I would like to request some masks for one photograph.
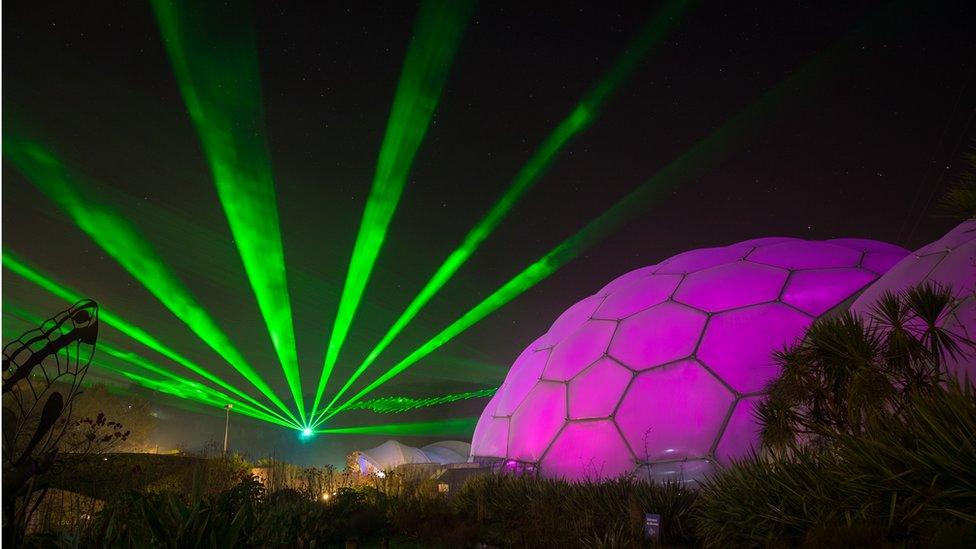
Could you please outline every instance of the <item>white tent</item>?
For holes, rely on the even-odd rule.
[[[470,451],[470,444],[459,441],[446,441],[434,443],[421,448],[412,447],[393,440],[388,440],[377,447],[359,452],[358,463],[361,472],[365,474],[388,471],[400,465],[411,463],[433,463],[437,464],[458,463],[467,461]]]
[[[467,462],[471,449],[470,443],[459,441],[441,441],[423,447],[421,450],[427,455],[431,462],[440,464],[457,463]]]

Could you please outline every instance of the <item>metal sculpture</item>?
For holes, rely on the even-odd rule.
[[[39,479],[42,474],[50,470],[57,456],[59,442],[70,422],[71,407],[92,360],[98,335],[98,306],[93,300],[82,300],[46,321],[39,327],[29,331],[3,348],[3,378],[2,385],[3,405],[2,442],[4,543],[19,546],[31,515],[45,495],[47,488]]]

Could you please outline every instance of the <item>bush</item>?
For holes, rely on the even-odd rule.
[[[783,372],[766,386],[767,396],[756,409],[763,424],[762,437],[765,446],[775,451],[789,453],[797,444],[829,452],[839,436],[858,436],[874,422],[900,415],[914,396],[933,392],[947,381],[946,364],[973,349],[973,342],[941,326],[941,321],[959,305],[949,288],[926,284],[898,294],[885,293],[874,306],[868,318],[849,312],[819,319],[807,331],[804,340],[774,355]]]
[[[455,506],[460,515],[474,522],[479,528],[480,541],[503,546],[566,547],[578,546],[583,539],[602,540],[610,536],[616,539],[625,538],[627,547],[643,544],[644,513],[656,513],[662,516],[661,541],[666,544],[689,544],[693,542],[694,527],[689,521],[689,511],[698,494],[694,490],[674,484],[658,484],[632,479],[625,479],[595,483],[576,483],[523,476],[496,475],[473,478],[456,495]]]
[[[372,490],[342,489],[327,502],[312,500],[293,490],[285,490],[272,493],[265,504],[258,508],[256,529],[249,540],[250,545],[261,547],[308,547],[325,545],[340,545],[348,540],[373,541],[390,534],[385,512],[385,502],[382,494]]]
[[[236,487],[206,499],[203,495],[203,473],[199,468],[194,473],[192,490],[188,498],[174,492],[151,493],[130,491],[109,503],[98,515],[91,529],[87,532],[91,546],[148,547],[152,546],[175,547],[191,547],[214,546],[233,547],[246,540],[255,526],[254,505],[259,502],[263,493],[252,476],[243,477]]]
[[[952,381],[945,388],[912,396],[902,414],[881,416],[867,425],[859,436],[835,434],[832,453],[801,450],[768,460],[754,459],[739,463],[704,483],[695,511],[699,536],[706,544],[718,546],[793,545],[805,542],[815,544],[838,535],[854,544],[891,542],[931,542],[947,529],[971,534],[976,521],[976,411],[976,395],[971,387]]]

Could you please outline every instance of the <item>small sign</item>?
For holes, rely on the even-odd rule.
[[[658,542],[660,533],[660,524],[661,518],[659,514],[646,513],[644,527],[645,539]]]
[[[450,488],[449,484],[445,483],[439,483],[437,486],[439,494],[440,493],[445,493],[449,492],[449,488]]]

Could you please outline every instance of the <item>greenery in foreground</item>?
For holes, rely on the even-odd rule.
[[[698,541],[714,546],[875,545],[883,543],[940,544],[976,535],[976,399],[970,382],[956,380],[946,366],[972,352],[973,342],[941,325],[959,304],[949,289],[927,284],[896,294],[884,294],[866,317],[847,313],[815,322],[803,341],[774,355],[783,373],[767,386],[767,397],[756,412],[763,425],[762,440],[767,455],[738,463],[703,484],[696,507]]]
[[[468,547],[480,544],[502,547],[575,547],[640,546],[644,513],[652,509],[665,517],[662,527],[663,541],[686,546],[694,543],[693,513],[696,491],[676,485],[657,485],[627,479],[596,484],[578,484],[525,477],[485,476],[472,479],[452,499],[436,492],[436,485],[423,482],[404,488],[365,486],[339,489],[327,502],[288,488],[268,494],[256,479],[245,475],[235,487],[209,497],[205,495],[199,479],[186,495],[175,491],[130,491],[118,495],[87,523],[74,530],[36,535],[28,539],[33,546],[128,547],[344,547],[349,540],[367,547],[386,543],[410,547]]]
[[[879,546],[883,544],[976,547],[976,399],[972,387],[964,388],[954,381],[947,387],[913,396],[903,414],[883,416],[867,426],[859,436],[837,433],[829,452],[798,448],[794,453],[767,460],[755,459],[740,462],[704,484],[695,507],[698,541],[712,546]]]
[[[857,437],[838,434],[831,453],[799,449],[792,455],[743,461],[703,484],[699,490],[627,479],[594,484],[577,484],[519,476],[476,476],[451,498],[438,493],[432,481],[385,480],[378,485],[341,488],[327,501],[291,488],[267,494],[261,484],[246,474],[229,490],[206,496],[203,475],[196,473],[186,493],[171,484],[118,494],[87,524],[73,531],[34,536],[35,546],[206,547],[342,547],[349,539],[370,547],[391,539],[394,546],[467,547],[480,543],[502,547],[643,547],[641,527],[645,511],[663,515],[662,542],[668,545],[730,547],[916,546],[963,547],[976,544],[976,427],[976,394],[954,382],[943,388],[913,396],[904,413],[873,422]]]
[[[648,547],[642,538],[643,513],[652,512],[662,515],[662,543],[674,546],[747,547],[919,546],[934,547],[976,547],[976,393],[952,381],[946,387],[913,396],[903,413],[873,422],[857,437],[839,434],[830,453],[807,448],[779,457],[746,460],[727,469],[695,490],[673,484],[657,485],[634,479],[578,484],[520,476],[476,476],[451,498],[437,492],[435,481],[388,478],[374,484],[340,488],[326,502],[308,491],[282,489],[272,493],[227,460],[210,460],[239,476],[239,482],[228,489],[208,495],[206,489],[215,484],[214,472],[193,474],[187,489],[171,479],[137,491],[125,491],[112,498],[89,521],[69,530],[30,537],[34,546],[133,547],[342,547],[351,539],[368,548],[389,539],[393,547],[470,547],[482,544],[499,547]]]
[[[764,453],[735,464],[694,488],[672,484],[651,484],[636,478],[580,484],[522,476],[496,475],[475,477],[450,496],[439,492],[436,480],[393,473],[382,479],[328,470],[304,470],[274,462],[260,464],[269,475],[263,484],[251,475],[251,465],[238,457],[196,458],[189,469],[163,469],[169,457],[159,455],[151,471],[138,471],[115,453],[109,463],[119,481],[114,491],[93,482],[89,499],[60,489],[59,498],[48,495],[26,542],[33,547],[344,547],[350,541],[361,546],[442,547],[642,547],[644,513],[661,514],[661,544],[676,546],[745,547],[974,547],[976,536],[976,388],[947,374],[946,365],[973,351],[973,343],[940,327],[939,322],[957,303],[946,289],[925,286],[882,298],[868,319],[846,314],[816,322],[803,342],[776,354],[784,373],[768,387],[769,396],[757,412],[763,423]],[[103,472],[97,455],[64,473],[75,478],[87,467]]]

